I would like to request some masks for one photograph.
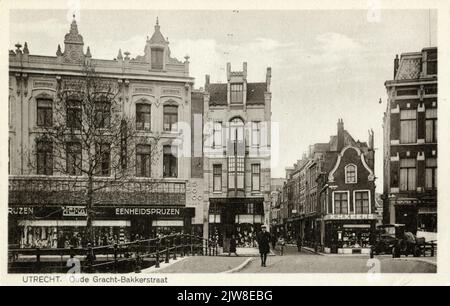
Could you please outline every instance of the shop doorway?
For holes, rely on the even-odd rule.
[[[135,217],[131,219],[131,238],[132,240],[141,239],[146,239],[150,238],[152,231],[152,219],[147,217]]]

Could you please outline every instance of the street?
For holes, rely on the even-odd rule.
[[[283,256],[269,256],[267,260],[267,267],[261,267],[259,257],[253,257],[251,262],[237,273],[367,273],[378,268],[373,266],[374,261],[369,261],[368,257],[363,255],[359,256],[334,255],[328,256],[324,256],[304,251],[300,253],[293,247],[287,247]],[[249,257],[199,257],[187,258],[168,267],[154,272],[157,273],[215,273],[228,271],[240,265],[246,261]],[[374,259],[379,261],[379,266],[380,270],[374,270],[383,273],[436,273],[436,265],[411,258],[393,259],[389,256],[381,256]]]

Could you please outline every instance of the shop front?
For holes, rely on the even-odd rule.
[[[86,231],[87,223],[86,218],[87,214],[85,206],[9,206],[9,244],[15,247],[26,248],[52,248],[83,247],[87,245]],[[191,219],[194,214],[194,209],[184,207],[130,206],[116,207],[100,206],[95,209],[95,215],[92,225],[94,245],[110,245],[116,243],[124,243],[139,239],[154,237],[158,234],[167,234],[179,232],[191,232]]]
[[[376,228],[376,215],[369,214],[365,215],[350,214],[348,215],[326,215],[323,219],[325,231],[324,244],[324,252],[327,253],[352,254],[370,254],[370,247],[374,241],[374,235]]]

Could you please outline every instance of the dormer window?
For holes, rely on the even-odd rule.
[[[151,68],[154,69],[161,70],[163,69],[164,55],[164,50],[161,48],[152,48],[151,51]]]
[[[242,104],[243,102],[243,84],[241,83],[237,83],[239,84],[231,84],[230,87],[230,100],[231,104]]]

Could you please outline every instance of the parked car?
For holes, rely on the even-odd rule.
[[[393,257],[399,257],[403,255],[407,256],[412,255],[416,257],[420,257],[425,247],[425,238],[416,238],[412,232],[405,231],[405,224],[388,224],[386,225],[382,225],[377,227],[375,242],[371,249],[372,256],[382,254],[392,254]]]

